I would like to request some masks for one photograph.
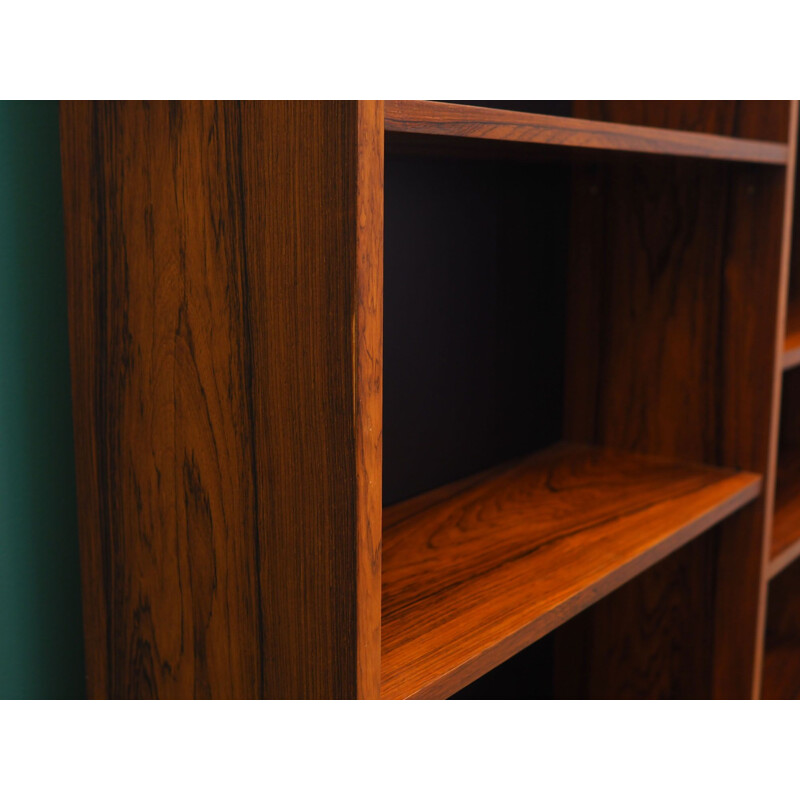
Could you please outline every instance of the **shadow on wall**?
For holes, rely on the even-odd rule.
[[[57,102],[0,102],[0,698],[72,698],[85,696],[72,434]]]

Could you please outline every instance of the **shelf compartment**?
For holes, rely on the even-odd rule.
[[[800,562],[795,562],[769,582],[762,687],[761,696],[765,699],[800,699]]]
[[[562,442],[532,456],[427,493],[384,510],[382,626],[382,696],[389,698],[438,698],[447,697],[754,499],[763,485],[758,475]]]
[[[800,298],[791,298],[787,310],[787,314],[786,331],[782,364],[784,369],[790,369],[800,364]]]
[[[773,700],[800,699],[800,642],[769,645],[765,648],[764,662],[764,673],[762,699]]]
[[[782,443],[779,452],[777,480],[769,572],[771,578],[800,556],[800,446]]]
[[[622,124],[430,101],[385,101],[385,130],[391,134],[408,134],[543,145],[582,149],[677,156],[778,165],[786,165],[788,157],[788,146],[781,143],[635,125]]]

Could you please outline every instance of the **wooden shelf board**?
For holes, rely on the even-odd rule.
[[[565,443],[384,510],[382,626],[382,696],[389,698],[445,698],[627,581],[756,497],[763,483],[758,475]]]
[[[786,333],[785,337],[783,359],[782,363],[784,369],[789,369],[800,364],[800,299],[790,299],[787,311]]]
[[[786,165],[788,157],[788,146],[782,143],[634,125],[621,124],[429,101],[385,101],[385,130],[390,133],[414,134],[523,143],[585,149],[689,157],[779,165]]]
[[[779,454],[777,482],[770,554],[769,577],[775,576],[800,556],[800,447],[793,447],[782,444]]]

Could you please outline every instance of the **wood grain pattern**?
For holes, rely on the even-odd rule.
[[[123,103],[63,103],[62,140],[76,450],[81,534],[88,686],[91,697],[353,697],[377,694],[377,659],[370,655],[377,638],[380,559],[372,515],[380,505],[379,486],[365,475],[379,460],[380,402],[374,362],[381,354],[375,307],[380,285],[380,107],[353,103]]]
[[[576,167],[573,194],[572,230],[580,233],[571,242],[568,296],[566,438],[707,463],[719,460],[714,436],[718,430],[723,386],[712,386],[714,396],[702,395],[701,388],[717,375],[709,367],[709,357],[717,353],[725,336],[720,293],[726,209],[720,200],[729,177],[723,165],[670,162]]]
[[[573,238],[567,344],[566,437],[631,450],[769,474],[777,332],[780,328],[780,284],[785,254],[782,228],[788,197],[785,171],[711,162],[651,161],[646,164],[621,163],[576,169],[572,226],[583,234]],[[759,632],[763,615],[763,589],[760,578],[767,508],[760,500],[726,524],[715,559],[716,608],[714,696],[751,697],[757,686],[760,654]]]
[[[789,123],[788,127],[789,157],[783,179],[783,200],[780,221],[780,257],[777,281],[777,296],[774,341],[771,349],[774,354],[769,401],[770,405],[767,462],[765,474],[764,510],[760,552],[761,565],[758,597],[752,696],[758,698],[762,687],[767,623],[768,578],[770,573],[770,555],[776,497],[782,398],[784,379],[782,357],[784,353],[793,241],[800,232],[794,228],[796,182],[798,165],[797,152],[800,129],[800,103],[795,99],[789,103]],[[764,220],[763,228],[777,229],[777,214]],[[746,568],[755,560],[746,553],[735,554],[731,556],[745,561]],[[735,653],[729,653],[728,661],[734,663]],[[731,585],[728,595],[734,595],[735,589]],[[776,229],[771,235],[778,238]],[[749,571],[745,578],[750,583]],[[791,425],[793,433],[797,426]]]
[[[762,485],[759,476],[573,445],[561,444],[521,461],[387,509],[384,521],[382,697],[445,697],[659,560],[757,496]]]
[[[604,658],[582,661],[588,671],[575,676],[592,696],[700,696],[707,686],[715,697],[750,697],[759,685],[768,578],[794,559],[794,543],[769,560],[782,369],[795,365],[793,306],[786,304],[797,141],[797,103],[577,101],[572,119],[431,102],[64,103],[62,144],[76,452],[89,694],[94,697],[444,697],[632,578],[637,581],[586,614],[584,632]],[[617,450],[565,445],[385,510],[385,565],[381,592],[382,276],[384,119],[390,138],[435,139],[450,147],[518,147],[545,157],[569,153],[572,184],[565,403],[566,437]],[[681,595],[703,606],[697,620],[672,605]],[[711,536],[672,552],[737,509]],[[769,635],[768,673],[785,644]],[[779,486],[775,546],[787,503]],[[630,158],[632,152],[682,158]]]
[[[358,103],[358,142],[356,220],[357,252],[355,331],[354,336],[356,380],[355,390],[357,511],[357,627],[358,667],[357,696],[366,700],[380,697],[380,665],[382,505],[382,401],[383,359],[382,344],[384,205],[384,160],[383,101],[364,101]]]
[[[516,142],[572,148],[653,154],[780,165],[786,164],[788,149],[785,143],[752,140],[708,134],[588,120],[427,101],[385,101],[385,130],[390,133],[415,134]]]
[[[745,167],[730,169],[719,164],[649,163],[579,168],[573,193],[573,230],[581,233],[572,239],[567,340],[566,438],[683,459],[751,469],[766,466],[770,395],[756,392],[752,386],[771,385],[780,256],[780,225],[784,177]],[[761,312],[756,326],[752,312],[756,303]]]
[[[711,692],[713,624],[714,582],[712,554],[718,527],[690,542],[559,628],[555,636],[554,697],[566,699],[705,699]]]
[[[627,124],[650,126],[654,127],[786,143],[790,124],[790,103],[785,101],[721,100],[582,100],[573,102],[573,111],[582,118],[599,121],[618,122],[623,121]]]

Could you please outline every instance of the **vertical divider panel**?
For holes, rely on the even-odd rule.
[[[89,695],[95,697],[216,697],[325,698],[377,696],[379,623],[380,255],[382,121],[379,105],[349,102],[63,103],[61,120],[75,433]]]
[[[717,441],[723,463],[757,471],[765,476],[765,492],[758,500],[721,525],[716,540],[715,567],[716,598],[711,695],[716,698],[751,698],[757,691],[761,666],[765,600],[762,582],[762,563],[768,550],[766,537],[771,509],[770,488],[775,486],[771,439],[774,422],[774,370],[781,365],[776,359],[776,331],[780,326],[782,257],[781,252],[783,211],[786,200],[785,171],[753,171],[749,168],[735,171],[729,191],[724,281],[724,347],[722,351],[721,426]]]

